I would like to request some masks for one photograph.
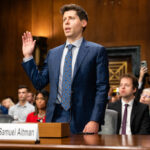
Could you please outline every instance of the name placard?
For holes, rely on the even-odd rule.
[[[0,126],[0,139],[3,140],[26,140],[31,141],[29,140],[34,141],[39,140],[38,125],[39,124],[33,123],[1,123]]]

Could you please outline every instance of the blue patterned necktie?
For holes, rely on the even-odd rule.
[[[62,93],[61,104],[63,108],[67,111],[70,107],[71,93],[71,84],[72,68],[72,47],[73,49],[74,45],[70,44],[66,47],[68,47],[68,51],[66,56],[65,58],[64,67],[63,74],[62,89]]]

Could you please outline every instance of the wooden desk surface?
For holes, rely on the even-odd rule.
[[[65,138],[60,139],[56,138],[41,138],[40,140],[40,144],[34,144],[28,143],[24,144],[20,142],[16,144],[11,142],[12,143],[8,142],[0,141],[0,149],[5,149],[25,150],[23,149],[30,150],[37,150],[41,149],[42,150],[58,149],[65,150],[63,149],[71,150],[84,149],[91,150],[95,150],[99,149],[104,150],[111,150],[109,149],[116,150],[120,149],[123,150],[150,150],[150,135],[135,135],[131,136],[111,135],[72,135],[72,136]]]

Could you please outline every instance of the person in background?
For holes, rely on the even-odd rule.
[[[7,97],[3,99],[1,103],[0,109],[2,112],[2,114],[8,114],[8,112],[9,108],[13,106],[14,105],[13,100],[11,97]]]
[[[138,102],[141,96],[141,94],[145,85],[145,77],[148,72],[148,68],[144,66],[141,66],[139,74],[138,82],[139,86],[138,84],[138,89],[135,95],[137,101],[138,99]],[[120,99],[119,90],[120,89],[115,86],[111,86],[113,87],[110,87],[108,94],[108,98],[109,102],[113,102],[112,103]]]
[[[145,88],[142,93],[140,98],[140,102],[148,105],[149,107],[149,115],[150,113],[150,88]]]
[[[148,72],[148,68],[146,67],[141,67],[140,70],[140,75],[138,81],[139,84],[138,89],[142,89],[145,83],[145,78]]]
[[[35,103],[35,112],[33,112],[29,114],[28,115],[26,121],[27,122],[45,122],[46,116],[46,108],[49,95],[50,94],[46,91],[44,90],[40,90],[42,91],[38,91],[36,94]]]
[[[10,108],[8,114],[12,116],[13,116],[15,122],[25,122],[26,120],[27,115],[30,113],[35,111],[35,109],[33,105],[32,105],[28,102],[27,101],[27,96],[28,90],[27,86],[23,85],[21,85],[20,87],[19,85],[18,92],[18,98],[19,102],[15,105],[11,107]]]
[[[128,134],[126,135],[135,134],[150,134],[150,122],[149,109],[147,105],[143,104],[138,101],[135,100],[135,94],[138,88],[138,81],[136,77],[130,74],[125,74],[120,78],[120,82],[119,91],[121,98],[120,100],[115,102],[116,103],[109,103],[108,105],[108,109],[114,110],[118,112],[117,134]]]
[[[138,89],[135,95],[137,101],[139,101],[141,97],[142,92],[145,86],[146,78],[147,72],[148,74],[148,68],[144,66],[141,66],[139,74],[138,83]]]
[[[110,87],[108,94],[108,99],[109,101],[107,102],[111,103],[115,102],[120,99],[119,90],[119,88],[115,86],[111,86],[113,87]]]
[[[34,105],[35,101],[35,97],[34,92],[33,94],[30,90],[27,94],[27,100],[30,104]]]

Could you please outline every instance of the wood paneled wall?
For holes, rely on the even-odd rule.
[[[1,99],[7,96],[11,96],[15,98],[16,98],[18,85],[21,84],[26,84],[26,83],[30,86],[32,86],[30,82],[28,82],[28,78],[25,74],[21,66],[22,59],[21,44],[21,37],[22,33],[26,30],[31,30],[31,18],[31,1],[21,0],[20,1],[14,0],[3,0],[1,1],[0,2],[0,51],[0,99]]]
[[[46,36],[48,39],[48,49],[59,45],[64,43],[65,39],[62,28],[62,17],[59,12],[60,7],[65,4],[70,3],[75,3],[80,5],[85,8],[88,13],[89,17],[88,27],[85,31],[84,35],[86,39],[95,42],[100,43],[107,46],[142,45],[141,52],[141,60],[145,59],[148,61],[148,65],[150,68],[150,57],[149,53],[150,47],[150,12],[149,14],[150,6],[150,0],[83,0],[18,0],[1,0],[0,3],[0,47],[1,45],[0,52],[0,100],[6,96],[13,96],[15,99],[17,96],[17,87],[21,84],[25,84],[29,86],[31,90],[35,91],[30,81],[21,66],[22,58],[23,58],[21,48],[21,36],[24,31],[28,30],[32,32],[36,36]]]

